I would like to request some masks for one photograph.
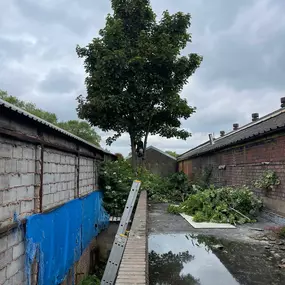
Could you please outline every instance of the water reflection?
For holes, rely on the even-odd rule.
[[[171,252],[161,254],[154,252],[156,251],[151,251],[149,254],[150,278],[150,285],[166,284],[189,285],[200,285],[200,281],[196,279],[190,274],[180,274],[183,269],[185,263],[191,262],[194,258],[194,256],[190,255],[188,251],[183,252],[176,254],[170,251]]]
[[[214,284],[221,285],[237,285],[239,284],[228,271],[208,246],[202,241],[197,239],[197,238],[182,234],[173,235],[169,234],[165,235],[151,235],[149,238],[149,263],[150,285],[189,285],[210,285]]]

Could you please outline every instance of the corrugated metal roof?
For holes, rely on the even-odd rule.
[[[262,135],[266,135],[266,133],[278,130],[285,127],[285,109],[280,109],[276,111],[265,116],[261,118],[257,121],[253,122],[239,128],[238,130],[232,131],[224,136],[225,137],[220,137],[214,140],[214,144],[211,145],[209,141],[206,142],[192,149],[178,157],[178,161],[184,160],[191,157],[196,156],[217,150],[226,147],[230,145],[236,144],[249,139]]]
[[[1,99],[0,100],[0,106],[1,106],[13,112],[15,112],[34,121],[35,121],[40,124],[47,126],[47,127],[52,129],[55,131],[70,137],[85,144],[105,153],[112,155],[114,155],[107,151],[106,151],[103,149],[102,148],[90,143],[89,142],[62,129],[38,117],[27,112],[22,109],[15,106]]]

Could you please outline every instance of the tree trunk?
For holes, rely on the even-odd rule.
[[[142,163],[144,167],[145,165],[146,154],[147,140],[149,135],[152,119],[153,115],[151,115],[148,126],[148,128],[145,135],[144,144],[143,157],[143,161]]]
[[[147,141],[149,133],[149,131],[147,131],[145,135],[144,142],[143,157],[143,163],[142,161],[143,166],[145,166],[146,152]]]
[[[135,173],[137,170],[137,161],[136,146],[135,139],[133,135],[131,133],[130,135],[131,145],[132,161],[132,167]]]

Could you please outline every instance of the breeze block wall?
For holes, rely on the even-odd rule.
[[[285,134],[274,135],[231,147],[212,153],[190,158],[179,163],[179,169],[181,169],[188,175],[190,179],[197,175],[201,175],[201,173],[207,169],[212,169],[212,174],[211,179],[212,183],[218,186],[229,185],[227,186],[245,185],[249,186],[258,195],[262,197],[267,208],[281,215],[285,216]],[[254,188],[253,183],[263,175],[266,170],[272,170],[276,172],[282,183],[271,191],[267,191]]]
[[[35,195],[34,191],[35,181],[35,146],[31,144],[21,142],[11,139],[5,138],[0,136],[0,225],[1,227],[9,225],[16,218],[22,218],[33,213],[34,211],[34,201]]]
[[[44,149],[43,170],[43,209],[47,209],[64,203],[75,198],[76,196],[76,171],[77,159],[76,155],[71,154],[64,152],[58,151],[51,149]]]
[[[75,138],[69,136],[19,113],[3,107],[0,101],[0,285],[24,284],[25,252],[25,219],[33,214],[49,212],[76,198],[85,196],[98,189],[97,174],[97,168],[107,155],[109,160],[113,157]]]
[[[0,284],[9,285],[14,284],[16,285],[25,284],[26,278],[24,273],[25,247],[23,229],[15,229],[14,231],[9,233],[8,235],[4,235],[0,236]]]

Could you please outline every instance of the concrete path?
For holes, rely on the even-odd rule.
[[[265,232],[256,230],[258,229],[262,230],[277,225],[262,219],[259,223],[240,226],[235,229],[195,229],[180,216],[167,213],[167,204],[151,204],[149,207],[149,217],[148,221],[149,237],[149,265],[150,285],[165,284],[171,285],[176,284],[209,285],[235,285],[239,284],[246,285],[285,285],[285,269],[279,268],[282,257],[282,249],[277,250],[277,241],[269,240],[259,240],[258,237]]]

